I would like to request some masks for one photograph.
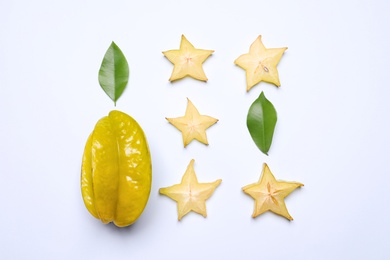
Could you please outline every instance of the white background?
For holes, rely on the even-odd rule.
[[[388,238],[390,231],[390,172],[389,63],[390,29],[390,1],[291,0],[267,1],[260,0],[220,1],[156,1],[1,1],[0,6],[0,193],[0,259],[384,259],[389,259]],[[129,83],[116,108],[133,116],[142,126],[147,135],[153,159],[153,183],[149,202],[142,216],[132,227],[120,229],[111,224],[104,225],[90,215],[82,203],[79,181],[82,151],[87,138],[97,121],[115,107],[99,86],[97,76],[103,56],[111,41],[115,41],[127,57],[131,72]],[[267,162],[277,179],[302,182],[305,186],[293,192],[285,201],[294,221],[290,222],[272,213],[266,213],[252,220],[253,200],[241,191],[241,187],[258,180],[263,162]],[[223,182],[207,202],[207,218],[191,212],[178,223],[175,202],[158,194],[158,189],[178,183],[192,157],[199,182],[209,182],[221,178]],[[280,89],[270,84],[261,83],[246,93],[245,72],[232,62],[246,51],[259,34],[267,48],[288,47],[278,67],[281,83]],[[173,66],[160,52],[179,48],[181,33],[197,48],[216,50],[203,66],[209,81],[205,83],[189,78],[173,83],[168,82]],[[269,157],[263,155],[254,144],[246,128],[246,115],[250,105],[262,90],[278,111],[278,121]],[[219,122],[207,130],[209,147],[195,141],[183,149],[180,132],[164,119],[184,115],[187,96],[202,113],[218,118]]]

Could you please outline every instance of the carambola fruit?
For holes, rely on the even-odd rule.
[[[81,180],[81,186],[82,194],[85,205],[90,213],[104,223],[114,222],[115,226],[122,227],[133,224],[139,217],[143,211],[147,203],[149,196],[151,187],[152,173],[151,158],[145,134],[139,124],[131,116],[119,111],[111,111],[108,116],[104,117],[98,121],[86,144],[82,161]]]

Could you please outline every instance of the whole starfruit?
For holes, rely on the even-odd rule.
[[[133,224],[139,217],[142,213],[147,203],[151,188],[152,172],[151,157],[146,138],[142,129],[138,123],[130,116],[122,112],[114,110],[110,112],[108,116],[104,117],[98,121],[88,139],[85,148],[82,160],[81,179],[81,189],[84,202],[89,212],[104,223],[114,222],[115,226],[122,227]]]

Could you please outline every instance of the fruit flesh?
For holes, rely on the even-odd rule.
[[[120,227],[131,225],[136,221],[143,211],[145,207],[150,193],[151,183],[151,159],[149,150],[145,136],[142,129],[135,120],[126,114],[119,111],[112,111],[108,116],[99,120],[96,125],[86,144],[83,158],[81,182],[83,199],[86,206],[90,213],[95,217],[99,218],[104,223],[114,222],[114,224]]]
[[[164,56],[171,62],[175,65],[169,80],[170,82],[181,79],[187,76],[189,76],[195,79],[203,81],[207,81],[208,80],[204,72],[202,65],[205,60],[215,51],[209,50],[197,49],[188,41],[184,35],[182,35],[181,39],[180,50],[171,50],[163,52]]]
[[[245,70],[246,70],[247,90],[248,91],[253,87],[262,81],[268,82],[277,86],[280,87],[280,83],[278,71],[277,66],[283,54],[287,49],[287,47],[281,48],[266,48],[263,44],[260,35],[251,45],[248,53],[242,55],[236,59],[234,63]]]

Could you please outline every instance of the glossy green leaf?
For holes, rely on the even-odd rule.
[[[99,81],[100,85],[109,97],[113,100],[115,104],[123,92],[128,82],[129,74],[129,69],[127,61],[124,55],[118,46],[113,42],[112,42],[110,46],[106,52],[101,65],[99,72]]]
[[[251,136],[253,140],[257,146],[264,154],[268,155],[268,152],[271,146],[275,127],[277,120],[277,114],[275,109],[273,105],[265,96],[263,91],[258,98],[253,102],[248,112],[247,119],[247,126]]]

